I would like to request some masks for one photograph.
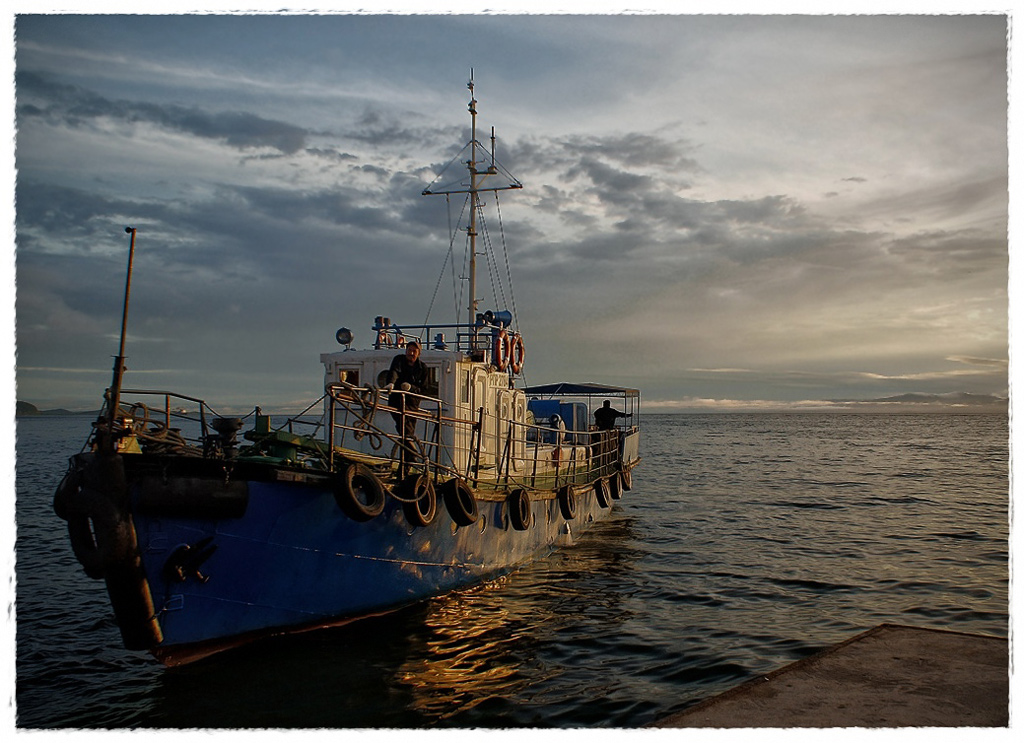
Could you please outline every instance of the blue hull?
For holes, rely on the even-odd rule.
[[[426,527],[410,525],[399,503],[390,497],[382,514],[361,523],[342,513],[330,488],[292,483],[249,481],[247,506],[242,517],[214,519],[150,516],[131,508],[141,562],[163,640],[150,650],[167,664],[191,660],[247,637],[326,625],[383,612],[504,574],[558,546],[567,545],[590,524],[610,513],[611,505],[602,508],[593,489],[581,490],[573,519],[564,518],[554,493],[534,494],[530,503],[531,523],[524,531],[513,528],[506,501],[478,500],[478,521],[468,526],[457,526],[440,502],[435,519]],[[183,548],[202,544],[209,555],[192,573],[169,575],[166,567]],[[141,485],[131,486],[131,501],[138,502]]]

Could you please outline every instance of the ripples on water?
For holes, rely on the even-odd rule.
[[[51,511],[52,490],[89,429],[87,417],[19,419],[17,479],[17,724],[26,728],[90,727],[638,727],[885,621],[1007,637],[1008,614],[1008,420],[994,416],[646,416],[642,464],[612,519],[598,525],[575,545],[500,580],[384,617],[329,630],[262,642],[179,669],[165,669],[145,654],[123,651],[102,584],[87,578],[73,558],[63,525]]]

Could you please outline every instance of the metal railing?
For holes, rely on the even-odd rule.
[[[519,487],[556,490],[566,484],[586,484],[615,473],[619,466],[621,430],[569,430],[497,417],[481,406],[472,418],[447,416],[441,399],[406,391],[361,387],[342,382],[327,385],[324,396],[271,431],[269,418],[256,408],[239,421],[255,416],[258,425],[244,436],[257,442],[280,432],[298,435],[317,450],[315,467],[330,472],[343,460],[364,461],[401,479],[412,473],[428,472],[436,482],[458,476],[479,490],[509,490]],[[117,420],[125,438],[135,436],[145,451],[208,457],[227,457],[223,444],[227,439],[214,423],[224,418],[201,399],[164,390],[125,389]],[[410,418],[423,436],[403,436]],[[313,408],[326,400],[326,415],[308,415]],[[392,394],[398,398],[398,406],[387,404]],[[312,432],[301,434],[295,427],[308,427]],[[154,403],[140,399],[157,397]]]
[[[436,481],[449,477],[464,478],[477,488],[509,489],[517,487],[556,489],[566,484],[587,483],[615,472],[619,461],[619,431],[568,430],[498,418],[481,407],[472,419],[444,415],[442,402],[437,398],[397,390],[389,391],[340,382],[327,385],[328,412],[327,439],[331,470],[337,456],[365,456],[383,466],[391,465],[400,479],[411,472],[428,471]],[[426,430],[426,436],[408,439],[401,433],[410,417]],[[418,405],[389,405],[386,398],[398,394],[400,401],[416,398]],[[395,423],[396,432],[389,431],[377,423],[382,413]]]

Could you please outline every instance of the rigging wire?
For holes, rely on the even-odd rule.
[[[482,227],[481,231],[483,239],[483,245],[486,252],[488,272],[495,301],[500,294],[502,307],[508,304],[505,296],[504,285],[501,278],[496,261],[489,231],[486,225],[486,221],[482,209],[477,221]]]
[[[494,196],[499,225],[499,230],[505,262],[506,274],[508,279],[509,289],[513,319],[517,328],[519,327],[518,313],[516,305],[512,275],[501,213],[500,202],[497,191]]]
[[[450,194],[445,194],[446,200],[449,235],[449,247],[440,271],[439,275],[424,321],[423,325],[429,325],[429,320],[439,289],[446,268],[451,258],[451,264],[453,288],[453,297],[455,297],[456,309],[456,324],[459,320],[459,305],[456,286],[455,272],[455,268],[453,256],[453,250],[455,238],[455,231],[453,231],[451,221],[451,213]],[[459,224],[461,224],[462,215],[460,213]]]

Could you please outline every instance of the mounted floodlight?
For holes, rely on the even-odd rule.
[[[341,327],[336,334],[336,339],[339,344],[349,347],[352,343],[354,339],[354,336],[351,330],[345,327]]]

